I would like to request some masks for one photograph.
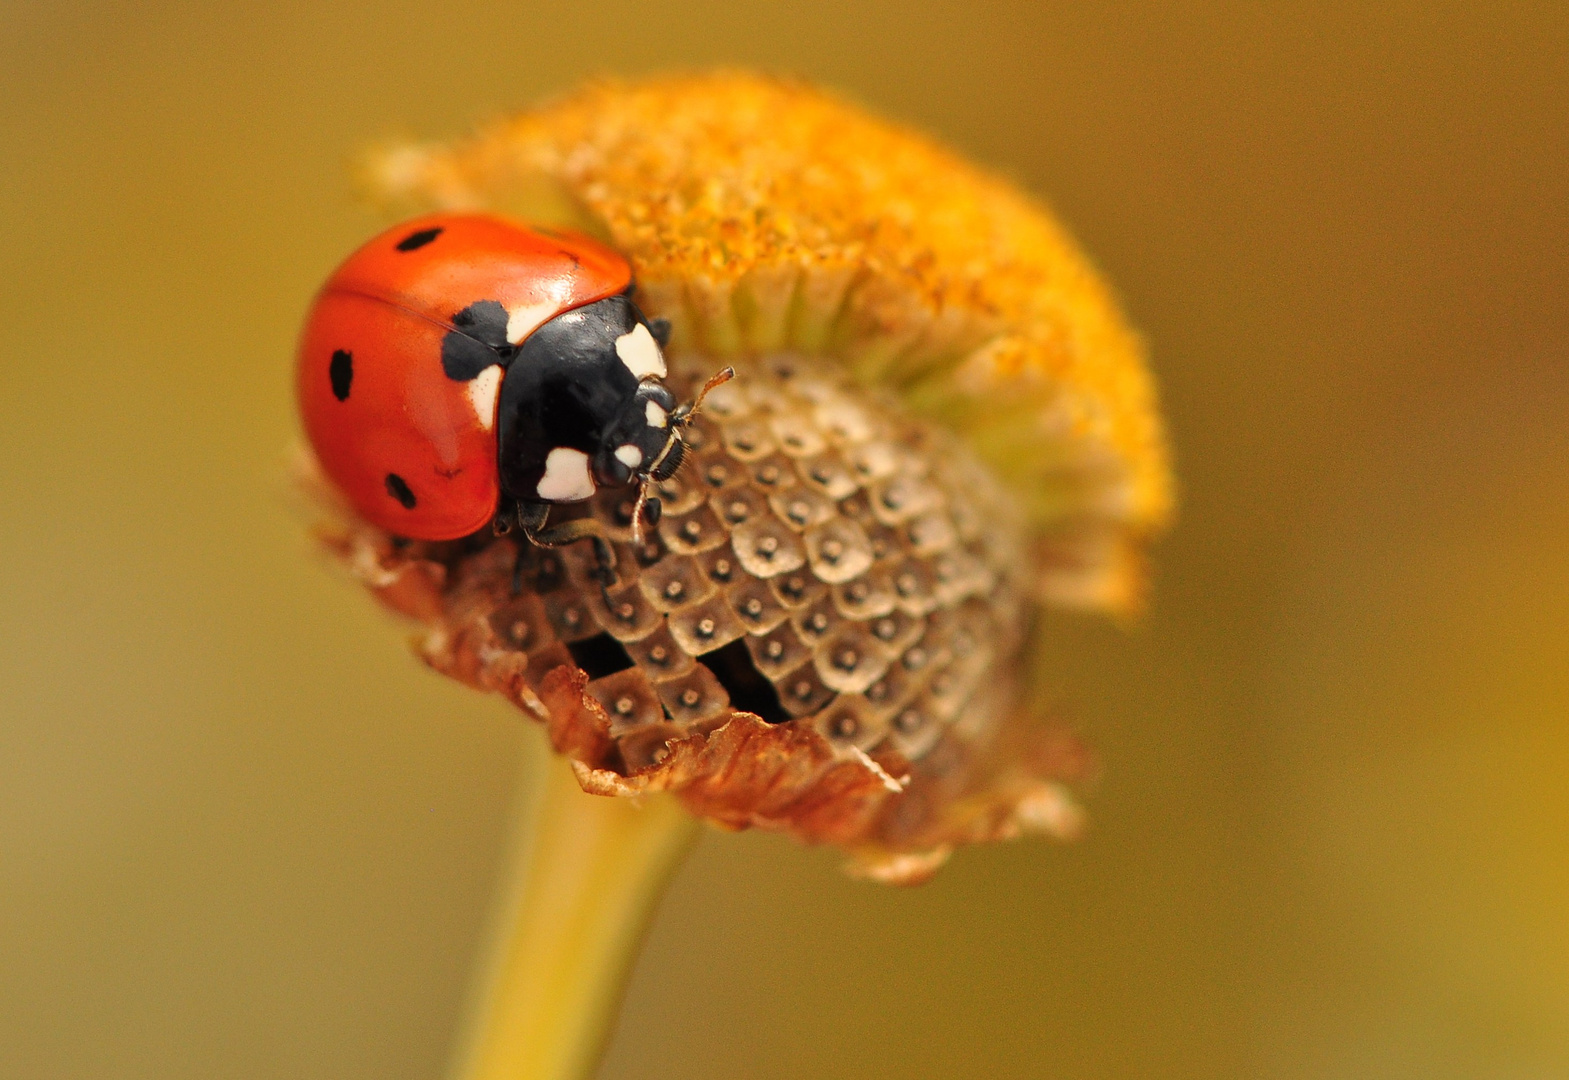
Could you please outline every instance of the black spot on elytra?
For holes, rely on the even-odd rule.
[[[396,250],[403,252],[410,252],[425,246],[435,240],[444,230],[440,226],[428,229],[420,230],[407,236],[396,245]]]
[[[349,396],[353,378],[352,354],[346,350],[338,349],[332,354],[329,370],[330,383],[335,397],[340,401],[345,401]]]
[[[443,370],[449,378],[460,381],[472,380],[488,367],[510,361],[516,350],[507,341],[506,333],[508,318],[506,310],[497,300],[483,300],[469,305],[451,317],[454,329],[444,335],[441,349]]]
[[[404,479],[396,473],[388,473],[385,479],[385,486],[389,495],[395,499],[406,509],[413,509],[417,502],[416,497]]]

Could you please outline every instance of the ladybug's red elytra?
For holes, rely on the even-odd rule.
[[[708,390],[734,373],[722,370],[690,405],[680,405],[664,383],[668,322],[646,319],[632,300],[632,267],[622,255],[583,235],[514,223],[488,214],[442,213],[407,221],[370,240],[336,269],[317,296],[302,333],[297,366],[297,391],[305,429],[325,473],[366,520],[398,536],[429,541],[462,538],[492,524],[501,532],[516,524],[532,542],[549,547],[597,534],[592,517],[546,529],[550,505],[588,500],[602,487],[638,485],[634,532],[658,517],[658,501],[647,497],[647,484],[672,476],[682,457],[681,432]]]

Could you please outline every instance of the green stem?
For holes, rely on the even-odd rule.
[[[661,893],[697,834],[696,820],[667,795],[633,800],[588,795],[580,790],[566,762],[552,755],[535,755],[546,760],[531,763],[533,795],[518,825],[512,865],[456,1061],[450,1080],[581,1080],[592,1075],[607,1040],[633,960]]]

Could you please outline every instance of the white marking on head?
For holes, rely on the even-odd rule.
[[[625,444],[614,450],[614,456],[630,469],[635,469],[643,463],[643,454],[640,448],[632,444]]]
[[[640,323],[631,331],[617,338],[615,345],[618,356],[634,376],[640,380],[652,376],[663,379],[667,373],[665,362],[658,345],[646,326]]]
[[[650,428],[662,429],[667,426],[668,414],[660,405],[653,401],[646,402],[645,413],[647,424]]]
[[[536,489],[540,498],[560,502],[580,501],[592,497],[596,489],[589,468],[589,457],[584,453],[573,448],[559,447],[552,450],[547,457],[545,472]]]
[[[488,431],[493,428],[497,410],[497,402],[503,371],[499,365],[491,365],[483,370],[480,374],[468,382],[466,391],[475,410],[481,429]]]

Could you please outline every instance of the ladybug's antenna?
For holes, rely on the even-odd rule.
[[[676,419],[679,424],[688,423],[700,410],[704,401],[710,392],[734,378],[735,372],[733,367],[727,366],[708,379],[690,406],[683,411],[679,410]]]

